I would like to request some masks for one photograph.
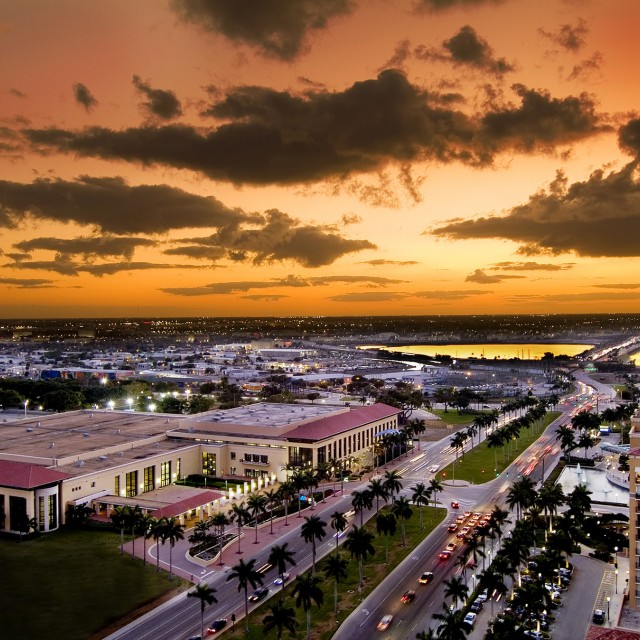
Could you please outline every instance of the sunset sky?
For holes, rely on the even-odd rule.
[[[0,0],[0,317],[244,316],[640,312],[640,80],[639,0],[85,0]]]

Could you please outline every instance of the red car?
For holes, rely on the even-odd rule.
[[[457,501],[451,501],[451,507],[455,509],[458,509],[460,506],[459,502]]]
[[[442,560],[449,560],[451,556],[451,552],[446,550],[440,552],[439,557]]]

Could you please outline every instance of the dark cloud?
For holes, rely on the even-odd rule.
[[[487,5],[491,4],[496,5],[503,3],[506,0],[414,0],[414,6],[417,11],[426,11],[433,12],[444,11],[455,8],[468,8],[476,6]]]
[[[390,59],[385,62],[380,69],[381,72],[384,69],[394,68],[399,69],[403,68],[405,63],[412,55],[410,39],[402,39],[396,46]]]
[[[133,84],[140,94],[146,97],[147,101],[143,103],[143,107],[150,115],[155,116],[163,120],[170,120],[182,115],[182,111],[181,104],[173,91],[157,89],[152,88],[149,83],[143,82],[138,75],[134,75],[132,80]]]
[[[488,145],[495,145],[499,148],[505,146],[528,152],[538,149],[552,149],[555,145],[571,143],[600,132],[611,130],[608,126],[601,124],[600,117],[596,114],[594,100],[586,94],[559,99],[551,97],[548,92],[531,90],[521,85],[514,85],[513,89],[521,99],[521,106],[497,109],[483,116],[479,134],[486,140]]]
[[[548,39],[558,46],[571,51],[577,51],[583,47],[585,43],[585,36],[588,31],[586,23],[583,19],[579,19],[577,25],[562,24],[556,31],[547,31],[541,28],[537,30],[541,35]]]
[[[467,65],[499,75],[515,70],[514,66],[507,62],[505,58],[495,58],[492,49],[486,40],[480,37],[471,26],[465,25],[452,37],[442,43],[442,47],[447,51],[451,61],[456,65]]]
[[[574,264],[568,263],[558,265],[549,263],[540,263],[528,261],[529,262],[499,262],[492,265],[492,268],[504,271],[556,271],[569,269],[573,268]]]
[[[27,96],[28,95],[21,91],[16,88],[9,88],[9,93],[14,96],[20,98],[26,98]]]
[[[265,281],[242,281],[213,283],[196,287],[165,288],[161,290],[167,293],[184,296],[220,295],[251,291],[256,289],[285,288],[300,288],[332,285],[336,283],[357,284],[367,284],[373,287],[381,287],[391,284],[396,284],[403,281],[372,276],[353,276],[349,275],[327,276],[305,278],[298,276],[290,275],[284,278]]]
[[[545,301],[550,302],[582,302],[605,301],[635,300],[640,299],[640,293],[620,292],[591,292],[589,293],[581,293],[573,294],[569,293],[561,294],[551,294],[540,297]]]
[[[616,284],[597,284],[593,285],[594,287],[610,289],[640,289],[640,283],[618,283]]]
[[[215,261],[224,257],[226,253],[222,247],[216,247],[192,245],[163,250],[164,255],[175,255],[189,257],[194,259]]]
[[[239,296],[242,299],[244,299],[261,302],[276,302],[282,299],[284,299],[291,297],[287,295],[273,294],[251,294],[253,295]]]
[[[372,302],[378,302],[399,301],[407,298],[407,294],[398,292],[352,292],[354,293],[338,294],[340,295],[330,296],[328,299],[335,302],[363,302],[367,303]]]
[[[233,41],[248,45],[266,56],[289,61],[308,49],[308,37],[311,32],[324,29],[331,18],[352,13],[357,3],[353,0],[298,0],[294,2],[278,0],[205,0],[172,0],[171,5],[181,18],[187,22],[194,23],[208,31],[221,34]]]
[[[362,217],[356,214],[352,214],[350,215],[344,214],[341,219],[342,224],[346,226],[353,224],[358,224],[362,222]]]
[[[51,280],[43,279],[28,279],[12,278],[0,277],[0,285],[5,285],[18,288],[28,288],[26,289],[34,288],[47,287],[53,284]]]
[[[578,64],[574,65],[568,77],[569,80],[585,80],[594,73],[599,72],[603,62],[603,57],[601,53],[596,52],[589,58],[584,60]]]
[[[480,284],[492,284],[499,283],[506,279],[523,278],[525,276],[500,275],[494,274],[492,275],[488,274],[481,269],[477,269],[465,278],[465,282],[474,282]]]
[[[299,96],[262,87],[248,86],[235,89],[208,109],[208,114],[226,121],[217,128],[207,131],[186,125],[144,126],[116,131],[101,127],[89,127],[79,131],[56,129],[23,129],[22,133],[38,151],[45,153],[52,150],[82,156],[163,165],[200,172],[211,178],[239,184],[283,184],[313,182],[329,179],[343,180],[354,173],[377,173],[392,163],[403,168],[418,161],[460,162],[476,166],[491,164],[494,154],[515,149],[528,153],[579,140],[607,130],[601,123],[592,100],[585,95],[560,99],[517,85],[513,88],[521,101],[519,106],[490,107],[491,111],[471,118],[459,111],[432,102],[427,92],[414,85],[398,70],[386,70],[374,79],[358,82],[341,92],[316,91]]]
[[[372,260],[360,262],[360,264],[368,264],[372,266],[380,266],[393,265],[400,266],[420,264],[416,261],[398,261],[382,259],[374,259]]]
[[[99,237],[79,237],[72,239],[64,239],[48,237],[35,238],[19,242],[12,246],[28,255],[35,250],[48,250],[71,256],[78,255],[83,256],[85,260],[96,257],[122,257],[128,260],[132,258],[136,248],[157,246],[157,242],[146,238],[101,236]]]
[[[243,228],[238,224],[231,224],[220,229],[217,233],[205,238],[190,238],[182,241],[191,245],[201,245],[211,247],[224,247],[230,254],[230,258],[245,261],[250,253],[253,261],[259,263],[288,260],[292,260],[306,267],[317,267],[329,264],[346,254],[376,247],[367,240],[352,240],[344,238],[331,228],[314,225],[298,226],[300,222],[286,214],[276,210],[266,212],[261,226],[255,229]]]
[[[626,125],[621,127],[618,133],[618,139],[620,147],[625,151],[637,157],[640,157],[640,118],[630,120]]]
[[[530,197],[529,201],[510,210],[505,215],[482,217],[472,220],[454,221],[431,231],[436,235],[456,239],[501,238],[522,244],[518,252],[523,255],[549,254],[554,255],[571,252],[584,256],[599,257],[617,257],[640,256],[640,246],[637,241],[640,231],[640,185],[637,162],[632,162],[617,172],[606,174],[601,170],[596,171],[585,182],[577,182],[563,189],[557,185],[548,192],[542,191]],[[635,143],[632,130],[627,128],[631,148]]]
[[[80,105],[88,112],[92,110],[99,103],[96,99],[85,85],[81,83],[77,83],[73,85],[73,91],[75,100]]]
[[[94,226],[103,232],[116,234],[133,233],[157,234],[180,228],[217,227],[253,220],[254,217],[226,207],[213,197],[196,196],[179,189],[163,185],[130,186],[124,179],[117,177],[97,178],[82,176],[73,181],[58,179],[38,179],[29,184],[0,181],[0,226],[14,227],[28,215],[35,219]]]
[[[445,290],[423,291],[415,292],[413,295],[417,297],[430,299],[443,300],[462,300],[470,297],[492,293],[492,291],[474,290]]]

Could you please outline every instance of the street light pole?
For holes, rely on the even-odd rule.
[[[607,599],[607,620],[611,621],[610,620],[610,596],[607,596],[606,601]]]
[[[618,573],[619,573],[618,569],[615,569],[615,592],[617,595],[618,591]]]

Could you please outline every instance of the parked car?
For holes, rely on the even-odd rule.
[[[597,624],[603,624],[605,621],[605,613],[603,610],[599,609],[594,609],[592,617],[592,621]]]
[[[477,615],[476,613],[471,612],[466,614],[464,618],[464,622],[465,622],[472,627],[474,626]]]
[[[476,599],[471,605],[470,607],[470,611],[476,613],[480,612],[483,608],[483,604],[480,600]]]
[[[482,602],[486,602],[488,599],[488,590],[486,589],[480,593],[477,597],[476,600],[478,600]]]

